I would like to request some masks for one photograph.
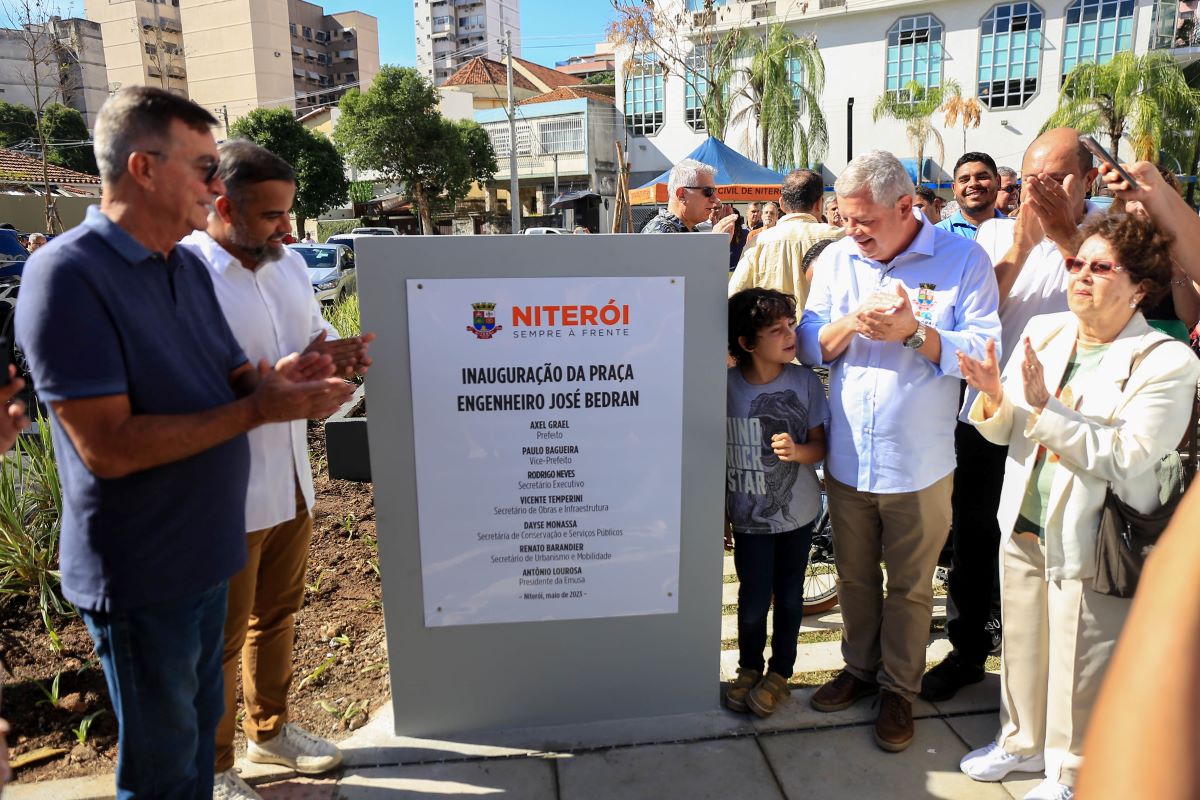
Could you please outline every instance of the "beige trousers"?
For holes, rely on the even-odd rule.
[[[1002,613],[1004,620],[1001,671],[1002,699],[998,743],[1007,753],[1023,756],[1044,753],[1047,777],[1073,787],[1082,761],[1084,734],[1103,678],[1132,601],[1093,592],[1091,580],[1045,580],[1045,549],[1033,533],[1014,534],[1001,548]]]
[[[924,669],[932,612],[932,581],[938,558],[951,525],[952,473],[916,493],[882,494],[858,491],[827,476],[826,480],[838,577],[838,597],[844,620],[842,651],[847,670],[860,680],[871,681],[911,701],[918,694]],[[887,566],[886,598],[881,563]]]

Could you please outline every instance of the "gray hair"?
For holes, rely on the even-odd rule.
[[[1014,179],[1019,179],[1019,174],[1015,169],[1007,166],[1000,166],[997,170],[998,176],[1002,177],[1006,177]]]
[[[675,197],[677,188],[696,185],[700,174],[707,174],[715,179],[716,169],[693,159],[685,159],[674,165],[669,175],[668,182],[668,194],[671,199]]]
[[[874,202],[883,205],[892,205],[903,197],[912,195],[915,190],[914,184],[906,169],[892,153],[881,150],[874,150],[855,157],[835,181],[835,191],[838,197],[852,196],[866,190]]]
[[[207,111],[189,100],[169,92],[151,87],[135,86],[122,89],[110,97],[101,108],[94,130],[94,152],[102,181],[109,185],[115,184],[126,172],[129,158],[132,153],[149,148],[165,151],[170,146],[169,135],[171,122],[177,119],[192,129],[209,131],[218,121]]]

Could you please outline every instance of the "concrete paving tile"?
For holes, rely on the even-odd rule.
[[[944,720],[968,746],[971,751],[983,746],[994,740],[999,728],[999,719],[996,713],[977,714],[949,717]],[[1010,778],[1001,782],[1002,787],[1014,798],[1020,800],[1044,778],[1044,773],[1012,773]]]
[[[736,575],[736,570],[733,556],[730,554],[724,556],[723,563],[723,575]]]
[[[29,783],[20,783],[10,784],[3,787],[3,796],[5,800],[109,800],[115,797],[115,776],[111,774]]]
[[[1009,795],[999,784],[977,784],[958,770],[958,762],[966,750],[954,732],[940,719],[925,719],[916,721],[916,739],[908,750],[899,754],[886,754],[875,745],[871,726],[859,726],[830,731],[807,732],[761,737],[759,742],[789,798],[852,798],[856,800],[895,800],[899,798],[937,798],[941,800],[1009,800]]]
[[[336,778],[297,778],[256,786],[256,791],[266,800],[335,800],[338,794]]]
[[[940,712],[944,714],[956,714],[969,712],[994,711],[999,709],[1000,699],[1000,678],[998,674],[992,673],[987,673],[981,682],[962,688],[952,699],[935,704]],[[930,658],[930,664],[935,659]]]
[[[765,760],[753,737],[611,750],[558,759],[560,800],[675,800],[729,800],[784,800]]]
[[[416,799],[442,800],[448,796],[462,797],[501,794],[523,800],[556,800],[554,765],[551,760],[539,758],[525,758],[387,767],[360,770],[342,779],[337,788],[340,800],[390,800],[397,797]]]
[[[454,741],[398,737],[394,733],[393,711],[390,701],[372,717],[369,723],[338,744],[343,753],[343,762],[348,768],[448,761],[458,761],[481,758],[495,758],[534,755],[541,751],[535,749],[507,747],[472,741]]]
[[[739,583],[727,583],[722,585],[722,605],[733,604],[738,603],[738,595]]]
[[[816,688],[793,689],[791,697],[770,717],[761,719],[752,714],[748,716],[756,730],[763,733],[789,731],[855,724],[873,724],[878,712],[878,708],[873,698],[864,698],[847,709],[839,712],[823,713],[811,708],[810,699]],[[913,713],[916,718],[935,716],[937,712],[931,704],[917,698],[913,705]]]

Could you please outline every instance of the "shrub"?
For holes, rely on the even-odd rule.
[[[348,294],[336,303],[323,309],[324,316],[334,327],[342,337],[358,336],[361,332],[360,312],[357,294]]]
[[[319,220],[317,223],[317,239],[319,243],[325,243],[330,236],[349,233],[355,228],[363,226],[361,219],[348,219],[346,220]]]
[[[52,616],[73,613],[73,608],[61,597],[61,573],[56,569],[62,510],[62,494],[48,420],[40,414],[36,418],[37,435],[21,437],[12,453],[0,463],[0,595],[31,597],[35,599],[55,651],[61,647]]]

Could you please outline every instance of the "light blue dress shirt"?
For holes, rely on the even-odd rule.
[[[834,479],[862,491],[885,494],[918,491],[931,485],[955,469],[954,433],[959,406],[960,379],[956,353],[960,351],[982,360],[988,338],[999,341],[998,290],[992,265],[983,249],[970,240],[938,229],[925,220],[911,244],[887,265],[864,257],[850,236],[829,246],[819,261],[797,334],[800,358],[805,364],[823,364],[818,335],[824,326],[853,312],[876,291],[894,292],[897,281],[904,286],[917,317],[941,336],[941,355],[939,364],[897,342],[880,342],[856,334],[842,354],[830,363],[831,420],[826,468]]]
[[[964,216],[960,210],[949,217],[937,223],[935,227],[965,238],[974,240],[977,236],[978,227]],[[999,210],[994,209],[992,218],[1007,218]]]

